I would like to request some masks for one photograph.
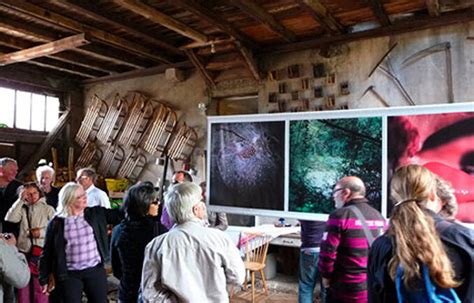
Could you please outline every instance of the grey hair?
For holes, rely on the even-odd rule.
[[[442,207],[439,213],[441,216],[448,220],[454,220],[458,210],[458,206],[456,198],[454,194],[454,190],[449,182],[443,179],[436,175],[436,193],[442,203]]]
[[[36,177],[38,182],[40,182],[41,177],[43,172],[49,172],[51,175],[53,182],[55,178],[55,170],[51,167],[47,165],[44,165],[37,168],[35,174],[36,172]]]
[[[174,185],[169,188],[164,197],[165,205],[169,215],[175,223],[180,224],[193,220],[195,216],[193,212],[193,208],[196,204],[200,203],[201,197],[201,188],[197,185],[188,181],[183,183]]]
[[[72,203],[76,200],[76,192],[79,188],[83,188],[78,184],[73,182],[69,182],[62,187],[58,195],[59,200],[58,205],[59,203],[58,208],[57,215],[61,217],[67,217],[71,215],[71,211],[70,213]]]
[[[92,168],[88,167],[84,168],[82,168],[77,171],[78,175],[84,174],[92,179],[93,182],[95,183],[97,179],[97,175],[96,171]]]
[[[17,164],[17,161],[15,159],[7,157],[2,157],[4,158],[0,158],[0,166],[3,167],[7,166],[10,162],[11,163]]]

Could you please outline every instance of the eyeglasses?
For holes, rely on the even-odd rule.
[[[347,188],[342,187],[342,188],[335,189],[332,191],[332,195],[333,195],[339,191],[346,189]]]

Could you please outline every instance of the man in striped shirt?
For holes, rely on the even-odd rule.
[[[323,286],[328,288],[327,302],[355,302],[362,303],[367,302],[367,261],[369,245],[364,232],[363,226],[349,206],[353,205],[358,208],[365,218],[368,227],[374,238],[378,236],[386,227],[386,222],[380,212],[370,206],[368,201],[365,197],[365,186],[362,180],[353,176],[347,176],[338,181],[333,191],[336,210],[331,213],[327,222],[326,229],[321,246],[318,268],[323,281]]]

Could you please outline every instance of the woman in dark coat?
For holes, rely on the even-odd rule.
[[[156,193],[151,183],[146,182],[132,186],[127,193],[124,201],[123,208],[125,215],[125,219],[113,229],[111,244],[111,255],[112,267],[114,276],[120,279],[119,292],[119,302],[137,302],[139,291],[145,247],[154,237],[154,228],[158,207],[156,203]]]

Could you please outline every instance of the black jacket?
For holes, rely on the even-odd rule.
[[[0,221],[3,226],[3,232],[14,233],[17,238],[19,229],[18,228],[19,224],[16,223],[6,222],[5,219],[6,214],[13,204],[18,198],[17,189],[23,184],[17,180],[13,180],[4,188],[0,188]]]
[[[135,220],[124,219],[121,224],[117,225],[113,230],[111,242],[111,261],[114,276],[120,279],[119,292],[119,300],[123,302],[137,302],[141,278],[145,249],[146,245],[154,238],[154,222],[152,218],[148,217]]]
[[[436,228],[444,245],[449,258],[453,265],[457,280],[464,282],[455,290],[463,303],[474,303],[474,231],[457,223],[450,223],[444,220],[439,216],[430,212],[436,224]],[[383,235],[375,240],[370,250],[368,264],[368,292],[369,302],[397,302],[397,296],[395,286],[388,273],[387,266],[392,256],[393,244],[392,238],[386,235]]]
[[[53,273],[57,281],[61,281],[67,279],[66,250],[66,241],[64,237],[64,218],[56,216],[49,223],[47,228],[43,250],[42,254],[40,258],[39,267],[40,272],[39,279],[41,286],[48,283],[49,274]],[[87,208],[84,211],[84,217],[91,227],[92,227],[97,245],[102,261],[105,262],[109,260],[108,238],[107,231],[107,224],[118,224],[123,217],[122,213],[118,210],[108,209],[99,206],[95,207]]]

